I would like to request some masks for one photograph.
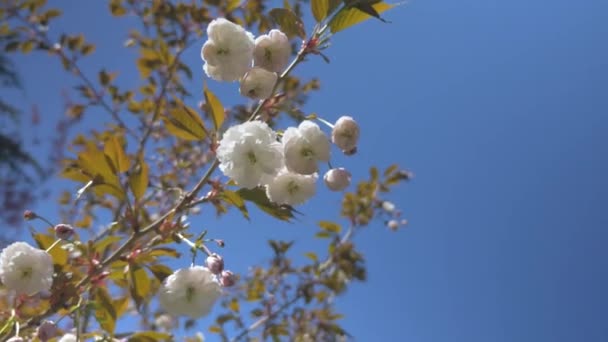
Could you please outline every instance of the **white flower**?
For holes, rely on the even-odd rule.
[[[214,304],[221,294],[221,290],[220,286],[214,279],[213,275],[207,268],[200,266],[195,266],[178,270],[166,278],[160,290],[159,297],[159,301],[162,308],[169,314],[175,316],[187,316],[191,318],[197,318],[209,314]]]
[[[391,202],[387,201],[383,201],[382,203],[382,207],[384,211],[388,212],[392,212],[395,210],[396,206]]]
[[[4,249],[0,255],[0,279],[6,288],[17,291],[15,292],[31,295],[35,294],[41,291],[46,291],[50,290],[53,280],[53,264],[52,257],[45,251],[35,248],[24,242],[15,242]]]
[[[207,29],[208,39],[203,46],[201,50],[201,57],[205,63],[204,70],[209,77],[219,81],[235,81],[239,79],[250,69],[252,64],[254,43],[253,35],[242,27],[223,18],[218,18],[209,23]]]
[[[225,132],[217,150],[217,156],[220,162],[220,168],[225,175],[233,179],[240,186],[248,188],[253,188],[259,185],[267,184],[280,170],[283,166],[283,157],[281,145],[276,139],[276,133],[265,123],[258,121],[252,121],[231,127]]]
[[[351,174],[346,169],[342,168],[335,168],[327,171],[323,178],[326,185],[330,190],[335,191],[342,191],[350,185],[351,179]]]
[[[170,331],[174,328],[175,324],[175,322],[174,318],[169,315],[165,314],[162,314],[155,318],[154,325],[159,328],[160,328],[165,331]]]
[[[255,46],[253,54],[254,58],[254,65],[259,66],[267,70],[279,73],[287,66],[291,52],[291,46],[288,38],[284,33],[277,29],[273,29],[266,35],[261,35],[255,39]]]
[[[57,341],[60,342],[77,342],[77,336],[73,334],[69,333],[64,335]]]
[[[258,67],[254,67],[244,75],[240,82],[240,93],[245,96],[255,99],[265,99],[271,96],[275,84],[278,78],[277,74]]]
[[[284,204],[295,205],[303,203],[313,196],[316,190],[315,185],[317,178],[317,174],[309,175],[304,175],[284,170],[278,175],[266,187],[266,192],[269,199],[278,204]]]
[[[336,122],[333,128],[332,133],[332,142],[338,146],[342,151],[348,154],[353,153],[356,149],[359,137],[359,126],[352,117],[346,116],[341,116]]]
[[[282,139],[286,165],[289,170],[295,172],[302,174],[313,174],[318,170],[317,161],[329,161],[330,153],[330,144],[327,137],[317,124],[307,120],[302,122],[297,128],[293,127],[289,127],[284,133]]]

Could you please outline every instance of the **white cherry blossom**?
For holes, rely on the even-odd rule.
[[[255,39],[255,46],[253,54],[254,58],[254,65],[261,67],[267,70],[279,73],[283,71],[287,65],[292,51],[288,38],[281,30],[273,29],[266,35],[261,35]]]
[[[191,318],[196,318],[204,316],[210,313],[216,301],[221,296],[221,288],[214,278],[213,274],[205,267],[199,266],[180,269],[165,279],[159,293],[159,302],[162,308],[169,314],[175,316],[187,316]]]
[[[35,248],[24,242],[16,242],[3,249],[0,255],[0,279],[6,288],[25,294],[32,295],[42,291],[49,291],[53,282],[53,263],[51,255],[45,251]]]
[[[293,127],[289,127],[284,133],[282,139],[286,165],[289,170],[298,173],[307,175],[315,173],[318,169],[318,161],[329,161],[330,153],[330,144],[328,139],[319,126],[311,121],[305,120],[297,128]]]
[[[269,199],[273,202],[280,204],[296,205],[304,203],[314,195],[316,191],[315,185],[317,180],[317,174],[309,175],[304,175],[284,170],[275,177],[273,181],[266,186],[266,192]]]
[[[208,39],[203,46],[201,50],[201,57],[205,63],[203,68],[206,74],[213,79],[220,81],[237,81],[252,67],[254,43],[253,35],[242,27],[223,18],[219,18],[214,20],[208,25],[207,30]]]
[[[253,188],[259,185],[264,185],[273,179],[276,174],[280,171],[284,164],[281,144],[276,139],[276,133],[265,123],[258,121],[250,121],[231,127],[225,132],[217,150],[217,156],[220,162],[220,169],[226,176],[231,178],[240,186],[248,188]]]

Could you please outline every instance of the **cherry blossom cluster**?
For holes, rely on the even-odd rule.
[[[250,121],[229,128],[223,135],[216,152],[219,160],[221,171],[243,188],[265,187],[268,198],[275,203],[293,205],[302,204],[316,193],[315,185],[318,178],[319,163],[323,162],[328,163],[330,159],[330,140],[316,123],[306,120],[297,127],[289,127],[280,136],[265,123],[260,121]],[[203,68],[208,76],[219,81],[240,81],[240,94],[258,100],[266,99],[272,96],[279,78],[278,74],[286,67],[292,51],[288,38],[283,32],[275,29],[253,40],[253,35],[241,27],[221,17],[211,22],[207,29],[208,39],[201,49],[201,56],[204,62]],[[322,120],[332,128],[331,141],[347,155],[355,154],[359,135],[359,126],[351,117],[343,116],[333,125]],[[335,168],[328,171],[323,178],[328,188],[333,191],[343,191],[350,183],[351,174],[345,168]]]

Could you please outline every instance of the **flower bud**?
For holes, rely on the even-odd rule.
[[[391,202],[387,201],[383,201],[382,203],[382,207],[384,211],[391,213],[395,210],[395,205]]]
[[[327,171],[324,176],[323,179],[326,185],[330,190],[335,191],[341,191],[345,189],[350,185],[351,179],[351,174],[346,169],[342,168],[335,168]]]
[[[206,264],[209,270],[214,274],[218,275],[223,272],[224,267],[224,263],[223,258],[219,255],[215,253],[214,253],[209,256],[208,256],[206,260]]]
[[[36,334],[39,340],[43,342],[45,342],[53,338],[58,335],[58,330],[56,324],[52,321],[44,321],[37,329]]]
[[[220,284],[225,287],[229,287],[233,286],[236,282],[236,276],[232,272],[228,270],[224,270],[221,274],[220,280]]]
[[[336,122],[333,128],[332,133],[332,142],[340,148],[345,154],[349,155],[353,154],[356,150],[357,145],[359,137],[359,126],[352,117],[346,116],[341,116]]]
[[[394,231],[398,229],[400,225],[398,221],[396,220],[390,220],[387,224],[388,228]]]
[[[166,314],[162,314],[155,318],[154,325],[159,328],[165,331],[170,331],[174,328],[175,322],[173,318],[170,315]]]
[[[74,233],[74,228],[71,226],[67,224],[59,224],[54,227],[55,234],[58,239],[68,240]]]
[[[255,99],[265,99],[271,97],[274,86],[277,81],[278,77],[276,73],[268,71],[259,67],[254,67],[245,74],[240,82],[240,93],[245,96]]]
[[[23,215],[23,216],[25,220],[32,220],[36,218],[37,218],[37,214],[30,210],[26,210]]]

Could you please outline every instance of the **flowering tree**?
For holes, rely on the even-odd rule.
[[[212,1],[111,0],[108,7],[113,15],[138,18],[141,28],[131,31],[126,47],[139,51],[135,64],[142,79],[139,87],[125,90],[116,82],[117,72],[99,70],[96,80],[83,72],[79,63],[96,48],[81,35],[50,36],[47,29],[62,12],[47,7],[44,0],[21,0],[3,2],[1,31],[6,51],[27,53],[37,49],[59,59],[65,70],[76,78],[76,98],[66,102],[66,112],[71,120],[79,121],[96,108],[108,112],[109,125],[75,137],[67,147],[75,156],[63,160],[61,176],[76,182],[60,199],[60,223],[26,210],[24,218],[32,221],[34,243],[16,242],[3,249],[0,258],[1,301],[0,306],[0,337],[7,340],[74,341],[94,338],[103,340],[156,341],[173,340],[180,321],[186,329],[198,321],[223,340],[282,339],[301,341],[347,339],[348,333],[341,328],[332,299],[344,292],[351,281],[366,279],[363,254],[353,244],[352,235],[375,221],[394,230],[404,223],[394,205],[383,198],[392,187],[411,175],[394,165],[381,170],[371,166],[369,178],[352,185],[348,169],[331,165],[331,153],[343,153],[355,159],[360,129],[355,119],[345,115],[336,120],[302,112],[301,107],[319,87],[319,79],[305,81],[294,75],[298,65],[313,57],[328,60],[325,50],[337,32],[376,16],[394,5],[368,0],[310,0],[310,6],[302,0],[285,1],[282,8],[269,8],[267,1]],[[279,221],[290,221],[301,214],[295,207],[314,198],[316,187],[325,185],[329,190],[343,193],[342,206],[336,209],[337,222],[320,217],[316,237],[326,242],[325,254],[307,253],[308,262],[297,263],[292,260],[290,241],[269,240],[269,264],[252,265],[250,273],[237,275],[227,269],[220,249],[231,242],[212,237],[190,225],[188,217],[201,214],[201,208],[214,208],[218,219],[230,212],[249,218],[249,210],[260,210]],[[240,95],[252,99],[227,108],[209,88],[216,82],[238,82]],[[200,101],[185,84],[191,77],[208,77]],[[195,47],[201,48],[202,68],[185,65],[181,58]],[[138,313],[136,329],[123,330],[128,311]],[[184,259],[186,267],[175,269],[168,266],[174,258]],[[182,255],[175,249],[179,243],[190,246],[190,255]],[[309,8],[316,23],[307,26],[302,19]],[[207,317],[216,306],[223,308],[217,318]],[[103,224],[104,230],[93,230],[93,224]]]

